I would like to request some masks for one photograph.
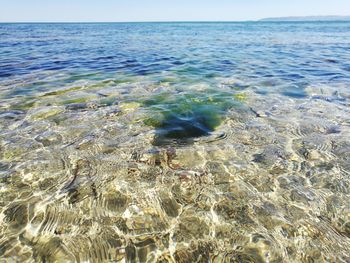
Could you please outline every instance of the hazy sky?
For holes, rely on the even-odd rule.
[[[0,0],[0,22],[25,21],[31,22],[36,21],[50,21],[54,22],[63,21],[88,21],[92,22],[99,21],[198,21],[223,21],[246,20],[253,20],[266,17],[287,16],[324,15],[350,15],[350,0],[123,0],[14,0]]]

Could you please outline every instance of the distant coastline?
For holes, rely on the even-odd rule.
[[[277,21],[275,22],[282,21],[292,21],[290,22],[297,21],[350,21],[350,16],[292,16],[288,17],[283,17],[265,18],[258,21],[272,22]]]

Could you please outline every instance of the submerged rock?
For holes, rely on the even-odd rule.
[[[64,111],[64,107],[58,106],[53,106],[49,107],[45,107],[37,109],[34,110],[28,113],[28,118],[31,120],[41,120],[49,118],[57,115],[63,112]]]
[[[61,135],[55,132],[49,131],[47,131],[42,134],[36,137],[35,140],[42,143],[45,146],[53,145],[61,143],[63,138],[62,137]]]
[[[183,93],[174,95],[167,93],[160,94],[144,101],[143,105],[148,111],[151,116],[145,120],[145,124],[156,128],[156,136],[153,145],[165,145],[173,142],[182,144],[193,142],[193,139],[203,136],[207,136],[219,126],[223,120],[227,111],[232,107],[241,105],[242,96],[237,97],[227,92],[221,92],[209,90],[204,92]]]
[[[79,110],[86,109],[88,107],[87,103],[74,103],[66,105],[66,109],[71,110]]]
[[[11,120],[16,120],[20,118],[20,116],[24,114],[24,111],[14,110],[8,110],[10,111],[1,112],[0,115],[0,119]]]
[[[140,107],[141,105],[140,103],[136,102],[124,102],[119,104],[119,108],[123,111],[127,112],[129,111],[133,111]]]
[[[20,203],[14,203],[16,204],[12,204],[4,211],[5,219],[4,217],[5,222],[9,224],[12,228],[21,229],[25,227],[28,221],[28,207],[26,204]]]
[[[290,85],[292,86],[287,86],[282,89],[281,92],[284,95],[288,97],[295,98],[295,99],[299,99],[307,97],[308,94],[307,93],[303,87],[298,85]]]
[[[348,88],[345,86],[326,86],[320,85],[322,86],[311,86],[307,87],[305,91],[306,91],[311,98],[317,100],[324,100],[330,102],[342,102],[350,98],[350,94]]]
[[[281,160],[285,160],[289,157],[287,157],[287,153],[283,149],[273,145],[266,146],[262,153],[254,154],[253,157],[253,162],[266,166],[271,166],[276,163],[279,159]]]

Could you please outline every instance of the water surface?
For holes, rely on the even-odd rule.
[[[85,24],[0,24],[0,261],[13,262],[350,262],[350,252],[350,27],[350,22],[302,22],[288,23],[249,22],[245,23],[139,23]]]

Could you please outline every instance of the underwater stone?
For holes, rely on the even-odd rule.
[[[208,91],[197,92],[178,94],[174,95],[166,93],[155,96],[143,102],[143,107],[146,108],[151,116],[145,120],[145,124],[156,128],[156,135],[153,144],[159,146],[174,143],[186,144],[193,142],[194,138],[210,135],[221,123],[224,119],[226,113],[230,108],[241,105],[240,100],[236,98],[231,93],[208,90]]]
[[[111,118],[116,117],[120,115],[121,115],[121,110],[117,109],[112,109],[114,110],[111,110],[105,113],[105,117],[107,118]]]
[[[49,118],[54,116],[64,111],[64,107],[54,106],[50,107],[47,107],[34,110],[29,113],[29,119],[32,120],[41,120]]]
[[[277,162],[279,160],[286,160],[287,158],[287,153],[282,149],[278,147],[271,145],[270,145],[266,147],[265,148],[262,153],[257,154],[253,155],[253,162],[255,162],[265,166],[271,166]]]
[[[119,104],[119,108],[123,111],[133,111],[140,107],[141,105],[140,103],[136,102],[123,102]]]
[[[320,155],[318,151],[316,150],[310,150],[309,152],[308,150],[307,159],[310,160],[316,160],[320,159],[321,156]]]
[[[73,262],[74,258],[72,254],[65,249],[64,246],[63,242],[59,237],[47,236],[42,235],[34,244],[33,247],[34,255],[33,255],[36,261],[43,262]]]
[[[341,127],[337,125],[332,125],[328,127],[327,126],[326,134],[337,134],[341,133]]]
[[[0,113],[0,118],[11,120],[15,120],[20,118],[19,117],[23,114],[24,114],[24,111],[14,110],[9,110],[11,111],[7,111]]]
[[[203,238],[204,236],[209,234],[209,228],[205,223],[204,221],[197,217],[193,216],[182,217],[181,219],[177,229],[175,233],[176,237],[176,239],[178,242],[187,240]]]
[[[5,222],[9,223],[13,228],[20,229],[24,228],[28,222],[28,206],[24,204],[12,204],[11,206],[4,211],[5,217]]]
[[[314,199],[314,194],[309,190],[305,190],[296,189],[292,190],[290,195],[290,199],[294,201],[304,203],[306,205],[311,201]]]
[[[25,149],[17,146],[17,147],[12,148],[10,147],[4,149],[3,152],[3,157],[5,161],[10,161],[10,162],[19,160],[21,156],[25,153]]]
[[[44,146],[48,146],[57,144],[61,143],[63,138],[62,137],[61,135],[55,132],[49,131],[47,131],[42,134],[36,137],[35,140],[43,144]]]
[[[180,207],[172,196],[165,192],[161,192],[160,195],[160,202],[163,209],[167,215],[171,217],[175,217],[178,216]]]
[[[114,211],[122,212],[125,211],[126,208],[129,201],[129,197],[126,195],[116,190],[110,190],[103,196],[106,203],[106,206],[109,210]]]
[[[296,187],[302,187],[305,183],[305,178],[299,176],[293,175],[288,175],[284,176],[281,176],[277,178],[280,187],[284,189],[290,189]]]
[[[227,171],[223,163],[211,161],[209,161],[206,163],[206,167],[208,171],[208,172],[212,174],[214,178],[214,183],[218,185],[218,184],[222,184],[229,183],[234,178],[231,178],[231,174]]]
[[[87,103],[71,103],[73,104],[66,105],[66,109],[71,110],[77,110],[86,109],[88,107]]]
[[[343,229],[345,235],[349,238],[350,238],[350,222],[348,222],[344,224]]]
[[[212,261],[209,256],[215,253],[213,252],[217,250],[216,248],[215,250],[215,245],[211,242],[200,240],[194,240],[196,241],[191,241],[191,243],[186,246],[180,244],[176,246],[176,250],[174,254],[174,258],[176,263],[201,262],[220,262],[218,261]],[[173,258],[171,261],[166,261],[169,262],[174,262]]]
[[[289,97],[299,99],[307,97],[307,95],[308,95],[303,87],[298,87],[300,86],[292,85],[294,86],[289,86],[284,88],[281,93],[286,96]]]
[[[242,224],[252,224],[253,222],[249,215],[249,209],[248,205],[243,205],[233,200],[229,200],[227,197],[226,199],[222,200],[215,205],[214,208],[215,212],[226,220],[233,220],[237,221]]]

